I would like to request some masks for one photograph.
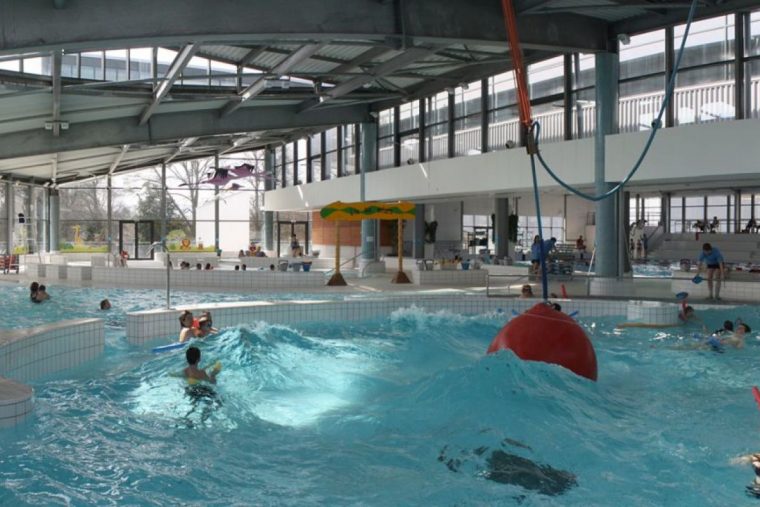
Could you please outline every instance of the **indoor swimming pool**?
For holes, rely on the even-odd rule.
[[[748,502],[743,489],[753,478],[751,467],[730,465],[731,457],[760,450],[760,414],[749,390],[760,378],[759,345],[753,335],[746,349],[720,353],[681,349],[700,328],[615,330],[619,318],[579,317],[597,349],[600,382],[592,383],[554,365],[521,362],[508,352],[484,358],[484,352],[510,312],[465,316],[410,307],[396,310],[389,317],[359,322],[336,322],[290,326],[255,323],[228,329],[200,344],[205,366],[219,360],[224,366],[213,395],[191,395],[175,375],[185,364],[183,352],[152,355],[148,349],[125,344],[118,311],[107,330],[105,354],[98,360],[32,383],[36,393],[34,415],[18,427],[0,431],[0,505],[164,505],[195,502],[201,504],[364,505],[738,505]],[[104,293],[87,289],[66,289],[66,297],[32,307],[69,316],[103,315],[91,308]],[[760,327],[760,308],[742,307],[699,311],[708,329],[718,328],[725,319],[739,318]],[[112,291],[107,294],[124,311],[152,307],[161,303],[160,291]],[[29,308],[25,293],[12,292],[5,301],[22,313]]]

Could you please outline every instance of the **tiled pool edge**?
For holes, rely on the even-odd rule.
[[[313,322],[334,321],[355,321],[387,316],[400,308],[416,306],[427,311],[434,312],[443,310],[466,315],[473,315],[500,311],[510,316],[513,311],[521,313],[540,301],[536,299],[508,299],[471,295],[453,295],[431,296],[410,295],[388,297],[348,299],[341,301],[295,301],[223,303],[181,306],[168,310],[162,309],[127,314],[127,340],[133,344],[140,345],[163,338],[168,342],[175,339],[179,331],[178,317],[181,310],[190,310],[195,313],[207,310],[212,312],[214,327],[221,328],[250,324],[261,320],[274,324],[290,325]],[[581,316],[620,316],[623,321],[628,314],[629,300],[559,300],[565,312],[570,313],[578,311]],[[638,314],[636,319],[650,324],[669,322],[677,313],[677,305],[665,303],[660,309],[651,308]]]
[[[104,347],[104,321],[100,319],[75,319],[27,329],[9,330],[0,331],[0,428],[13,426],[23,421],[32,411],[33,389],[23,383],[58,371],[77,366],[102,354]]]

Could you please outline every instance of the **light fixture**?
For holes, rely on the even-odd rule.
[[[68,130],[69,128],[69,122],[67,121],[46,121],[44,124],[44,129],[47,130],[53,130],[54,126],[54,125],[58,124],[61,130]]]
[[[508,140],[505,144],[505,148],[508,149],[512,149],[516,147],[516,145],[515,141],[511,140]]]
[[[629,35],[625,33],[620,33],[622,34],[618,34],[617,38],[619,42],[623,45],[627,45],[630,44],[631,40]]]

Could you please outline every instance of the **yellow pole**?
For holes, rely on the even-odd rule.
[[[398,259],[398,271],[403,273],[403,228],[402,230],[403,222],[400,218],[397,221],[397,237]]]
[[[340,221],[336,221],[335,244],[335,273],[340,273]]]
[[[335,272],[327,283],[328,286],[343,286],[347,285],[345,281],[340,272],[340,221],[336,221],[335,244]]]

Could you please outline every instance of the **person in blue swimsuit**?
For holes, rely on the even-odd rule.
[[[710,243],[704,243],[699,258],[699,264],[697,272],[698,276],[701,272],[703,264],[706,266],[709,295],[708,299],[720,300],[720,293],[721,283],[725,277],[725,268],[723,256],[717,248],[713,248]],[[717,270],[719,275],[715,285],[715,292],[713,292],[713,280]]]

